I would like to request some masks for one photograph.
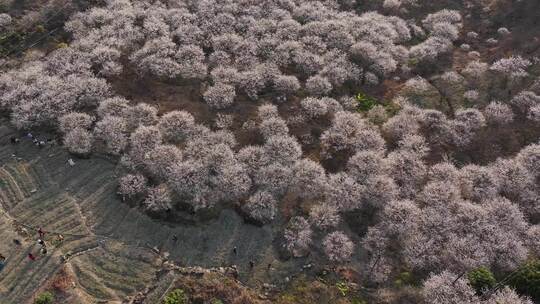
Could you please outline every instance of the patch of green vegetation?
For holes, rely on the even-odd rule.
[[[213,299],[211,303],[214,304],[224,304],[222,300],[218,299]]]
[[[399,105],[391,101],[379,100],[374,97],[368,95],[364,93],[360,92],[355,97],[358,103],[357,108],[357,112],[367,112],[373,108],[378,105],[383,106],[389,118],[397,114],[401,108]]]
[[[54,297],[52,293],[50,292],[45,292],[43,293],[42,293],[35,299],[34,304],[53,304],[54,302]]]
[[[344,282],[340,282],[336,283],[336,285],[337,288],[343,297],[347,296],[347,295],[349,291],[349,286]]]
[[[361,92],[355,96],[355,97],[358,102],[358,105],[357,110],[361,112],[366,112],[368,111],[376,105],[379,103],[376,99]]]
[[[473,270],[468,273],[468,279],[471,285],[479,294],[483,291],[491,288],[496,285],[496,280],[493,274],[490,270],[485,267],[480,267]]]
[[[516,274],[512,276],[511,280],[509,281],[509,285],[514,288],[515,288],[518,293],[529,296],[535,301],[540,301],[540,259],[535,259],[528,262],[520,268]]]
[[[350,304],[350,297],[353,296],[354,290],[351,289],[347,282],[323,282],[321,279],[313,280],[302,275],[301,277],[297,278],[282,292],[274,303],[279,304],[310,304],[314,303],[327,304]]]
[[[189,300],[187,296],[183,290],[181,289],[175,289],[164,298],[163,304],[187,304]]]

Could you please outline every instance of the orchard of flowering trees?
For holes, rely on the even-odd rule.
[[[471,42],[479,34],[463,32],[464,17],[458,10],[441,9],[412,19],[405,16],[419,5],[418,1],[372,1],[369,12],[356,8],[355,1],[257,0],[179,0],[175,1],[109,0],[104,4],[73,15],[64,26],[73,39],[68,46],[0,74],[0,108],[17,128],[24,131],[46,128],[58,131],[68,152],[90,158],[95,151],[115,155],[125,174],[119,178],[118,194],[126,201],[156,216],[187,210],[196,213],[206,209],[234,208],[252,224],[279,226],[281,247],[296,259],[317,251],[329,264],[360,266],[368,285],[387,288],[405,268],[415,274],[425,303],[532,303],[507,286],[483,296],[476,293],[463,275],[482,266],[498,273],[509,273],[540,254],[540,60],[516,54],[485,62],[468,46],[455,49],[457,41]],[[161,110],[159,102],[121,95],[117,90],[118,78],[194,88],[198,95],[191,103],[203,106]],[[386,87],[389,82],[399,83],[389,98],[362,110],[362,91]],[[464,51],[465,64],[445,71],[433,67],[440,61],[451,60],[454,53]],[[13,22],[8,15],[0,14],[0,28]],[[350,220],[359,214],[370,216],[359,221]]]

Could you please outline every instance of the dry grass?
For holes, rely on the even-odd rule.
[[[176,283],[176,287],[184,290],[190,297],[193,303],[212,303],[213,300],[220,300],[224,303],[245,304],[270,304],[270,302],[259,299],[257,294],[254,293],[247,288],[243,286],[233,279],[216,273],[207,273],[200,277],[195,277],[191,276],[183,277]]]

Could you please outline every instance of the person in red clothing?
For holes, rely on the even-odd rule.
[[[32,253],[28,253],[28,258],[33,261],[37,260],[36,259],[36,258]]]

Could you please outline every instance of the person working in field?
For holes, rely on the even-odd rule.
[[[45,233],[45,232],[40,226],[40,229],[39,227],[37,231],[41,240],[42,238],[43,240]]]
[[[0,271],[2,271],[5,265],[6,257],[4,257],[1,253],[0,256]]]

